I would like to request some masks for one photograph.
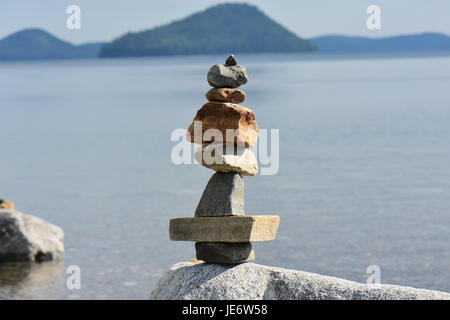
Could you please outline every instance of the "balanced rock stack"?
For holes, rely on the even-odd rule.
[[[246,97],[244,92],[235,88],[247,83],[248,79],[245,67],[237,65],[234,55],[230,55],[224,64],[218,64],[211,67],[207,76],[208,83],[213,87],[205,94],[208,101],[198,111],[187,133],[187,140],[201,145],[195,152],[195,159],[204,166],[216,171],[209,180],[195,211],[195,217],[170,219],[169,234],[171,240],[186,241],[196,241],[196,259],[211,263],[233,264],[253,260],[255,256],[251,242],[274,240],[279,224],[279,217],[274,215],[254,215],[248,216],[244,214],[244,184],[242,176],[255,176],[258,172],[258,165],[255,155],[249,148],[256,145],[258,137],[258,128],[253,111],[237,104],[243,102]]]

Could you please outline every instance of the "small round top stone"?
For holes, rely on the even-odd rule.
[[[232,54],[226,59],[225,64],[227,66],[233,66],[237,65],[237,62],[233,54]]]

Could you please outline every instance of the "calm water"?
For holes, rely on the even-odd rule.
[[[296,56],[242,56],[236,58],[248,69],[250,80],[244,88],[248,98],[244,105],[254,109],[260,128],[280,128],[280,170],[275,176],[245,177],[247,214],[279,214],[281,223],[276,241],[255,244],[257,263],[303,270],[365,282],[367,266],[375,264],[381,267],[381,282],[450,291],[450,57],[432,57],[369,59],[307,59]],[[0,64],[0,103],[1,119],[0,196],[14,201],[18,210],[39,216],[65,229],[65,261],[57,263],[0,265],[0,298],[99,299],[146,299],[154,283],[170,265],[195,257],[193,243],[171,242],[168,238],[169,218],[191,216],[212,171],[197,165],[173,165],[170,158],[172,130],[187,127],[202,104],[207,90],[206,73],[211,64],[222,62],[223,56],[123,60],[31,62]],[[74,264],[81,268],[82,290],[71,290],[65,288],[66,267]]]

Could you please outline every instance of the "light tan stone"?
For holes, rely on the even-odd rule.
[[[15,208],[15,206],[13,202],[6,200],[0,199],[0,209],[10,210],[14,210]]]
[[[194,259],[190,259],[186,262],[195,263],[203,263],[203,260],[199,260],[195,258],[196,259],[192,258]]]
[[[279,224],[280,217],[274,215],[257,215],[253,216],[238,216],[206,217],[178,218],[170,219],[169,233],[170,240],[181,241],[218,242],[246,242],[269,241],[274,240]]]
[[[244,176],[255,176],[258,172],[258,165],[256,157],[252,151],[246,148],[234,148],[234,145],[229,146],[229,150],[227,150],[227,145],[219,143],[212,143],[198,148],[194,154],[196,161],[206,167],[214,170],[217,172],[237,172]]]
[[[208,102],[199,109],[193,121],[188,130],[186,137],[188,141],[200,144],[210,143],[212,142],[233,143],[240,146],[251,147],[256,145],[258,137],[259,131],[255,118],[254,112],[246,107],[230,103],[212,102]]]

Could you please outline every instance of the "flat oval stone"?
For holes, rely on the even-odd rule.
[[[216,64],[211,67],[207,75],[207,80],[209,84],[213,87],[218,88],[236,88],[248,82],[248,77],[247,72],[245,67],[237,65],[235,66],[229,66],[222,64]]]
[[[244,92],[238,89],[224,88],[212,88],[205,95],[208,100],[212,102],[221,102],[240,103],[245,101],[246,95]]]

